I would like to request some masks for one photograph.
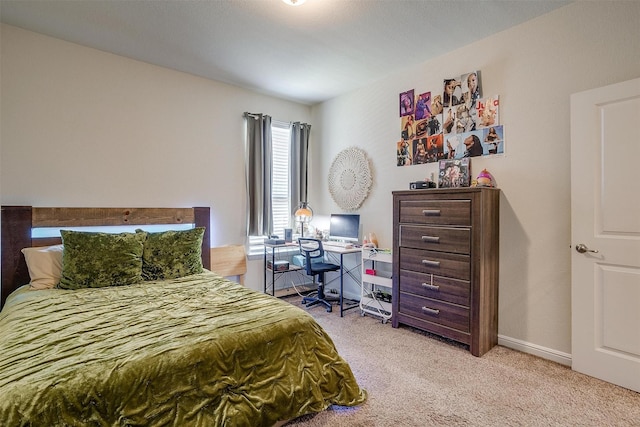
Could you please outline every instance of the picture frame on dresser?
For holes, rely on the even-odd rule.
[[[397,328],[404,324],[465,344],[474,356],[481,356],[497,344],[498,313],[499,239],[499,209],[500,189],[471,187],[393,191],[393,238],[392,327]]]
[[[463,158],[461,159],[445,159],[439,161],[438,188],[447,188],[470,187],[471,183],[471,158]]]

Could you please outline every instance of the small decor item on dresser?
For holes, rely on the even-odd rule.
[[[439,161],[439,178],[438,187],[443,188],[470,187],[471,162],[469,158],[463,158],[461,159],[448,159]]]
[[[495,182],[494,178],[490,172],[485,169],[483,169],[477,177],[476,180],[476,186],[479,187],[495,187]]]

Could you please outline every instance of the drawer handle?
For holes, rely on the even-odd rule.
[[[440,310],[436,309],[428,308],[430,307],[424,307],[423,305],[422,310],[422,311],[428,314],[437,315],[439,315]]]
[[[420,262],[422,262],[422,264],[429,266],[438,267],[440,266],[440,262],[438,261],[428,260],[424,259]]]
[[[439,290],[439,286],[438,285],[434,285],[429,283],[422,283],[422,286],[430,290],[438,291]]]
[[[433,243],[438,243],[440,238],[438,237],[440,236],[421,236],[421,240],[426,242]]]
[[[441,212],[441,210],[439,209],[425,209],[421,212],[426,216],[440,216]]]

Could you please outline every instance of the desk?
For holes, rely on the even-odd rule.
[[[344,306],[344,299],[343,295],[344,287],[344,273],[348,274],[356,283],[360,284],[360,278],[355,276],[354,272],[360,272],[360,267],[361,261],[352,268],[345,270],[344,263],[344,256],[350,254],[361,254],[362,251],[360,247],[354,247],[349,249],[338,247],[323,246],[324,251],[328,254],[329,257],[334,257],[339,260],[340,270],[340,289],[339,294],[340,316],[343,317],[344,311],[359,307],[359,304],[355,304],[346,308]]]
[[[339,247],[326,247],[322,246],[329,259],[333,258],[340,267],[339,273],[340,283],[339,298],[340,312],[340,316],[343,317],[344,312],[353,308],[360,307],[356,304],[345,308],[343,293],[344,291],[344,274],[349,275],[356,283],[360,285],[360,278],[353,273],[360,273],[360,268],[361,260],[352,268],[345,268],[344,261],[345,255],[354,254],[361,254],[361,248],[357,247],[347,249]],[[279,258],[277,253],[281,250],[291,249],[293,247],[298,248],[297,242],[279,245],[271,245],[265,244],[264,251],[264,286],[263,288],[265,293],[270,293],[275,296],[275,285],[276,277],[284,273],[295,271],[306,275],[304,268],[289,263],[289,270],[279,271],[275,271],[267,267],[267,261],[270,259],[272,263]],[[268,283],[268,273],[270,274],[271,283]],[[284,254],[290,254],[285,251]]]
[[[292,252],[299,253],[299,248],[297,244],[293,243],[287,243],[276,245],[264,244],[264,276],[263,289],[264,293],[269,293],[273,296],[276,296],[276,280],[286,273],[293,272],[298,272],[302,274],[305,271],[300,267],[292,264],[290,259]],[[268,266],[268,260],[272,264],[278,260],[286,260],[289,262],[289,266],[287,270],[276,270]]]

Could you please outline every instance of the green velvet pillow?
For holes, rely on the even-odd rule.
[[[200,226],[189,230],[158,232],[160,233],[147,233],[144,244],[142,274],[145,280],[173,279],[203,272],[202,255],[202,244],[205,228]]]
[[[61,234],[64,247],[63,254],[62,276],[58,287],[65,289],[96,288],[100,287],[128,285],[142,281],[142,266],[143,244],[146,233],[121,233],[117,234],[97,232],[84,232],[61,230]]]

